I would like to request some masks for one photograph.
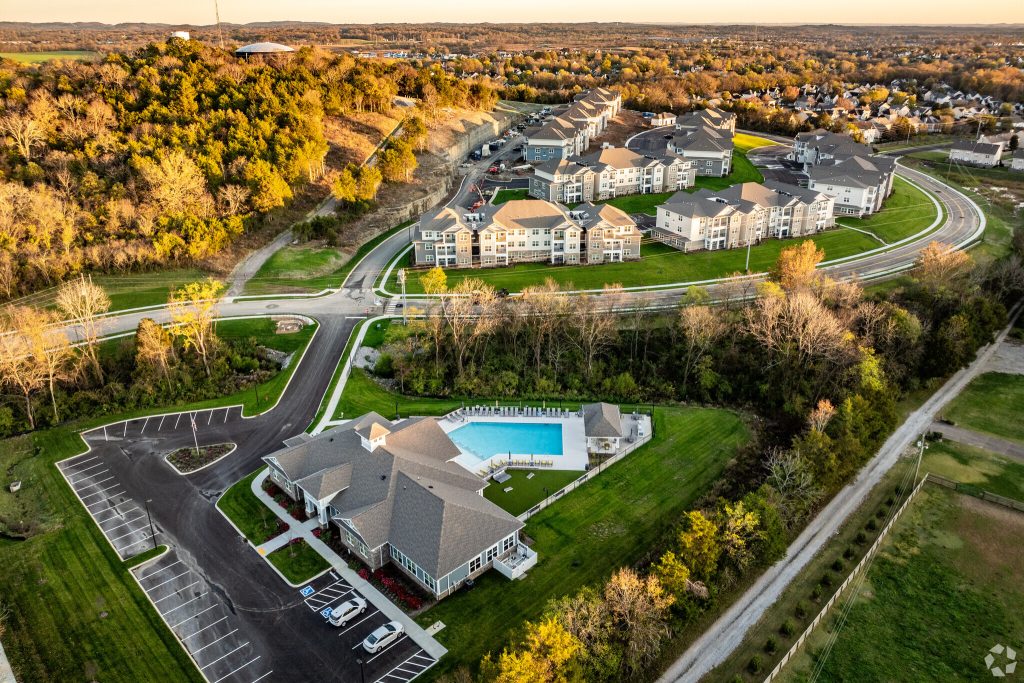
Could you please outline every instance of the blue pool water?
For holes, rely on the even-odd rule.
[[[552,423],[516,423],[494,422],[474,422],[451,431],[448,435],[462,450],[475,456],[482,461],[500,454],[551,456],[562,455],[562,425]]]

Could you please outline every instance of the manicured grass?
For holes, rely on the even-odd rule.
[[[373,348],[379,348],[383,343],[388,330],[391,324],[391,320],[383,320],[375,323],[368,329],[363,339],[362,346]]]
[[[510,470],[506,471],[512,478],[502,483],[492,481],[484,490],[484,496],[513,515],[519,515],[540,501],[582,476],[585,473],[578,471],[554,470]],[[512,487],[512,491],[505,493],[504,488]],[[532,478],[527,478],[529,473],[535,474]]]
[[[498,205],[513,200],[529,199],[529,190],[524,188],[522,189],[503,189],[498,191],[493,200],[493,204]]]
[[[306,245],[288,246],[273,254],[245,285],[244,294],[257,296],[270,294],[291,293],[314,293],[324,289],[341,287],[350,272],[362,258],[393,234],[411,225],[415,221],[407,221],[362,244],[349,259],[345,260],[342,249],[327,247],[313,247]]]
[[[58,59],[69,60],[89,60],[98,56],[98,53],[90,51],[68,50],[70,51],[28,52],[0,52],[0,58],[10,59],[25,64],[34,64]]]
[[[1018,542],[1024,531],[1024,516],[938,487],[925,487],[884,542],[856,595],[853,604],[837,631],[838,611],[819,629],[785,672],[782,680],[809,681],[813,669],[821,681],[976,681],[991,679],[983,659],[993,645],[1017,639],[1024,630],[1024,613],[1019,608],[1024,595],[1024,546]],[[825,640],[834,635],[838,636],[827,650]]]
[[[131,568],[138,566],[152,559],[161,555],[167,550],[167,546],[163,545],[158,545],[157,547],[148,549],[144,552],[134,556],[125,561],[124,563],[126,567]]]
[[[267,555],[267,559],[293,584],[298,584],[309,580],[328,569],[329,565],[326,560],[302,539],[298,539],[297,541]]]
[[[963,484],[963,490],[972,493],[979,493],[985,491],[1013,499],[1024,501],[1024,463],[999,454],[950,441],[930,442],[921,465],[922,471],[931,472]]]
[[[600,289],[606,284],[619,283],[625,286],[652,286],[697,281],[733,275],[744,271],[747,249],[737,249],[684,253],[654,240],[645,240],[642,246],[640,261],[586,266],[558,266],[542,263],[527,263],[506,267],[486,269],[458,269],[448,271],[448,286],[453,287],[464,277],[478,278],[498,288],[506,288],[510,291],[521,291],[524,287],[541,283],[548,277],[563,285],[573,284],[576,289]],[[809,238],[825,251],[827,260],[858,254],[881,246],[874,238],[853,230],[838,228]],[[773,240],[751,247],[750,266],[751,272],[763,272],[771,268],[783,248],[795,245],[801,240]],[[418,278],[414,272],[406,281],[409,294],[423,293]],[[399,291],[393,275],[387,286],[391,292]]]
[[[166,304],[172,291],[188,283],[205,279],[210,275],[196,268],[182,268],[148,272],[116,274],[91,274],[94,283],[104,288],[111,301],[110,312],[142,307],[162,305]],[[18,299],[15,303],[54,308],[57,286]]]
[[[747,428],[736,414],[722,410],[672,407],[655,409],[655,432],[652,441],[527,521],[524,532],[539,555],[538,563],[523,580],[509,581],[493,570],[481,577],[473,591],[460,591],[417,618],[424,627],[440,619],[447,627],[435,636],[450,652],[437,666],[443,673],[464,665],[475,667],[484,653],[500,651],[527,619],[536,619],[550,600],[605,581],[615,569],[637,562],[662,540],[692,504],[720,474],[738,446],[748,439]]]
[[[943,415],[959,426],[975,430],[1020,443],[1024,443],[1024,423],[1021,419],[1021,408],[1024,404],[1024,376],[1011,374],[989,372],[976,377],[961,394],[944,409]]]
[[[725,178],[697,176],[695,183],[695,189],[706,188],[710,190],[719,190],[737,184],[748,182],[754,182],[759,183],[763,182],[764,178],[760,171],[749,161],[744,153],[738,149],[733,152],[731,173]]]
[[[735,150],[744,153],[759,147],[772,146],[779,144],[769,139],[744,133],[736,133],[733,138]]]
[[[232,485],[218,500],[216,504],[219,509],[228,516],[231,520],[254,545],[261,545],[277,533],[279,517],[252,493],[251,485],[256,476],[265,468],[261,468]]]
[[[394,418],[396,414],[396,403],[398,414],[404,417],[429,415],[434,416],[442,415],[463,405],[463,401],[454,399],[444,399],[407,397],[387,392],[370,377],[367,372],[359,368],[353,368],[347,382],[333,419],[340,419],[356,417],[370,411],[374,411],[387,418]]]
[[[134,683],[141,681],[203,681],[201,676],[166,626],[66,483],[53,463],[86,450],[83,441],[70,429],[60,428],[32,434],[32,453],[38,447],[38,455],[19,460],[14,466],[29,485],[24,494],[38,498],[35,504],[55,523],[27,541],[18,542],[0,541],[0,600],[8,611],[3,645],[20,681],[108,681]],[[0,441],[0,453],[9,454],[22,440]]]
[[[669,200],[676,192],[666,192],[660,193],[629,195],[606,200],[599,203],[606,203],[616,207],[628,214],[641,214],[656,215],[656,211],[657,207]]]
[[[928,195],[898,176],[894,181],[894,190],[892,195],[886,200],[882,211],[863,219],[847,218],[837,219],[840,224],[871,232],[879,237],[887,243],[892,243],[926,230],[934,221],[938,214],[938,210]]]

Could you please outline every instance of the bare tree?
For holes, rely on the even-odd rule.
[[[147,364],[164,377],[165,382],[169,385],[170,377],[170,365],[174,357],[173,339],[170,333],[153,320],[149,318],[143,318],[139,323],[136,335],[136,362]]]
[[[32,360],[36,365],[49,391],[55,421],[60,420],[55,395],[56,384],[70,380],[74,375],[74,363],[75,352],[65,332],[55,325],[57,317],[50,311],[28,307],[19,307],[15,317],[18,333],[26,339]]]
[[[543,284],[523,288],[520,300],[521,310],[531,330],[536,373],[540,374],[544,349],[552,344],[557,331],[561,325],[569,304],[569,299],[560,294],[561,288],[553,279],[547,278]]]
[[[767,482],[778,495],[776,503],[788,527],[800,521],[811,510],[822,494],[822,490],[815,482],[812,472],[799,452],[772,448],[764,465],[767,471]]]
[[[44,141],[45,134],[43,128],[31,115],[22,113],[10,113],[0,119],[0,131],[10,137],[15,147],[26,163],[32,162],[32,148]]]
[[[607,312],[602,306],[602,300],[594,296],[583,294],[572,298],[570,305],[571,311],[569,318],[568,337],[572,344],[578,348],[582,354],[588,379],[592,377],[595,359],[602,351],[612,344],[617,328],[617,321],[614,315]]]
[[[44,386],[46,378],[42,367],[33,357],[29,341],[20,329],[19,308],[7,308],[4,314],[3,323],[0,327],[0,382],[21,394],[25,402],[26,415],[31,429],[35,428],[31,399],[33,394]]]
[[[440,304],[441,314],[450,335],[456,357],[458,375],[463,374],[465,355],[475,337],[475,330],[477,323],[475,317],[477,305],[482,301],[493,301],[495,295],[493,287],[476,278],[465,278],[454,287],[441,295]]]
[[[111,303],[103,288],[93,283],[91,276],[83,276],[64,282],[59,288],[56,299],[57,307],[68,320],[78,325],[81,337],[83,358],[89,363],[98,382],[103,382],[103,374],[98,355],[98,342],[103,320],[101,316],[109,310]]]
[[[679,325],[684,337],[685,348],[682,389],[685,393],[690,375],[693,370],[708,351],[713,343],[726,333],[728,326],[721,316],[721,313],[708,306],[686,306],[680,310]]]
[[[206,374],[210,376],[209,358],[216,344],[214,325],[217,314],[219,298],[225,286],[222,282],[210,278],[204,281],[190,283],[172,293],[169,303],[169,308],[173,324],[173,333],[182,339],[186,349],[193,349],[202,361]]]

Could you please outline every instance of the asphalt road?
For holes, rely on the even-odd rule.
[[[871,490],[916,440],[929,429],[935,417],[946,404],[958,395],[987,364],[1012,327],[1021,305],[1010,316],[1010,323],[997,337],[996,341],[980,351],[972,364],[956,373],[890,436],[879,451],[857,476],[826,505],[790,546],[784,558],[770,568],[709,628],[686,651],[659,679],[659,683],[695,683],[722,662],[743,640],[748,630],[756,624],[767,609],[777,600],[788,585],[839,529],[848,516],[858,508]]]

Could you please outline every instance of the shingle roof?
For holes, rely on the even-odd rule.
[[[610,438],[622,436],[620,412],[618,406],[602,402],[602,403],[587,404],[583,406],[585,430],[586,437],[599,437]]]
[[[720,152],[731,151],[734,145],[731,137],[727,137],[715,129],[703,125],[698,128],[674,135],[672,139],[672,146],[677,150],[701,152]]]
[[[952,150],[968,152],[986,155],[999,155],[1002,150],[1002,145],[995,143],[988,143],[977,141],[973,141],[957,140],[952,146]]]

